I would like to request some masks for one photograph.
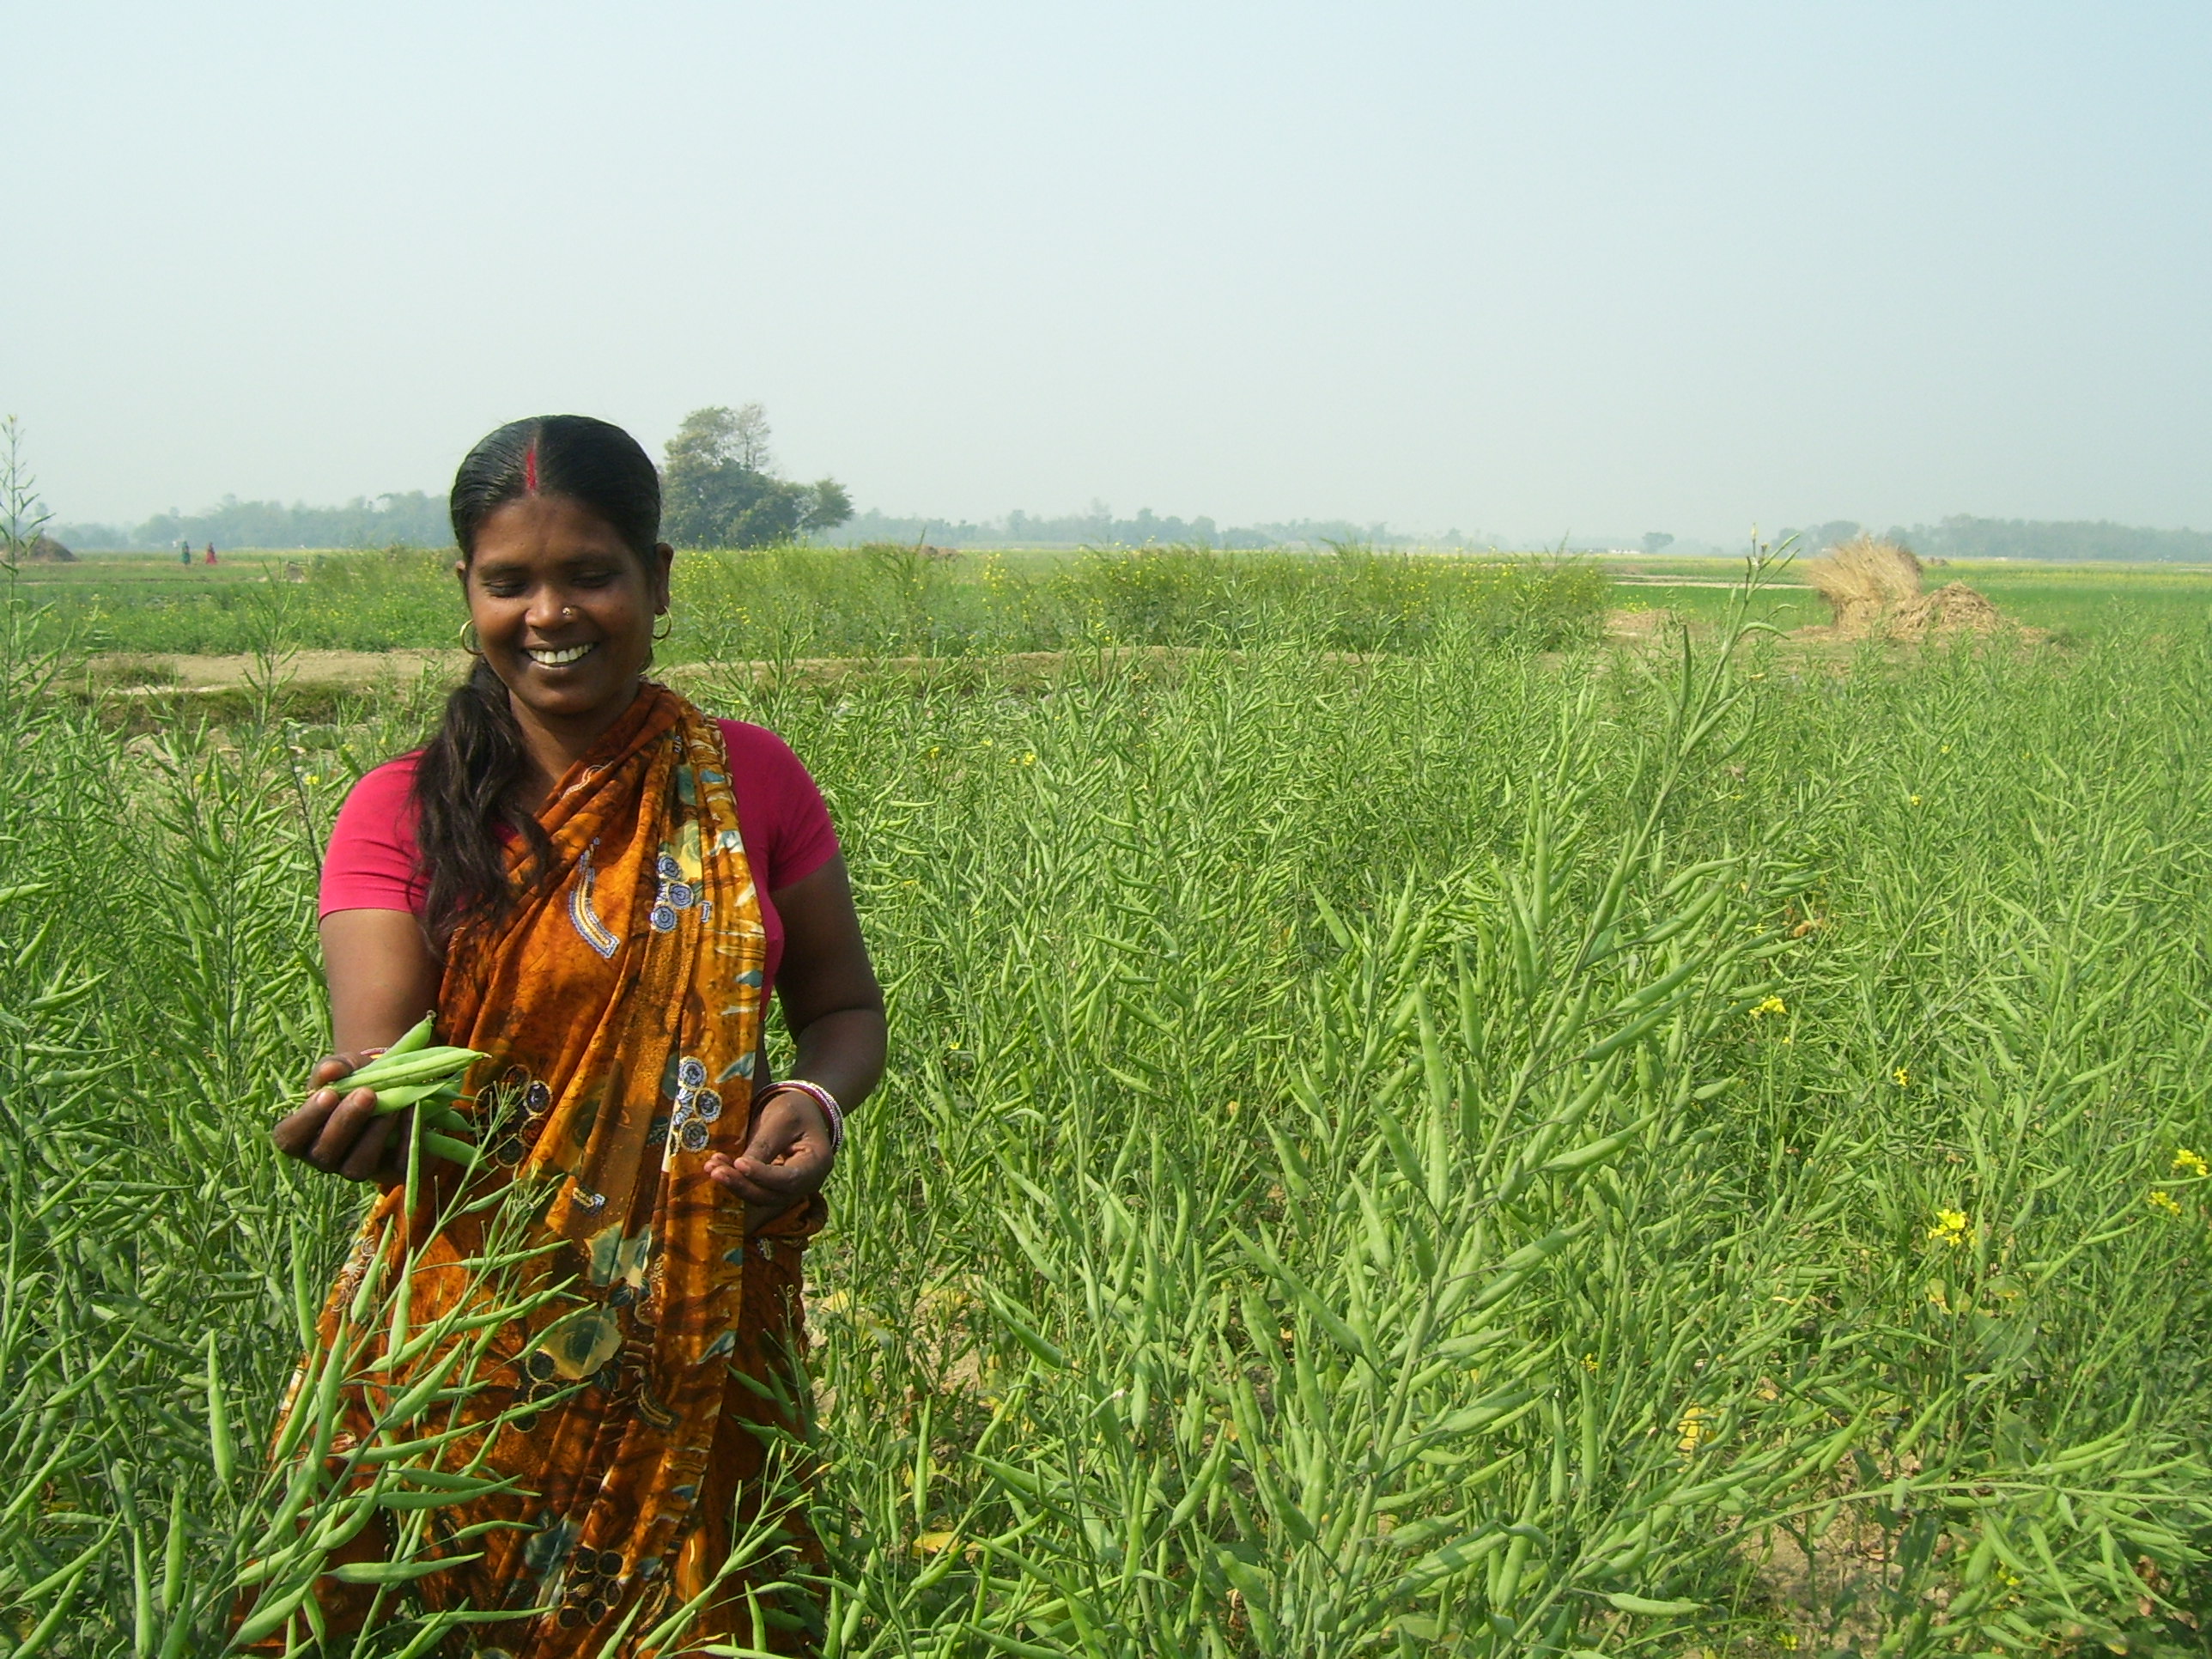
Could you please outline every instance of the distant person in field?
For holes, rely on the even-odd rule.
[[[209,567],[215,567],[218,562],[215,545],[211,542],[206,545],[204,563]]]
[[[418,1229],[410,1328],[421,1332],[467,1295],[459,1263],[483,1247],[490,1206],[437,1225],[438,1200],[515,1188],[535,1202],[525,1244],[553,1246],[528,1272],[568,1291],[501,1337],[505,1364],[459,1409],[476,1423],[522,1411],[492,1433],[483,1467],[516,1490],[438,1511],[439,1537],[471,1527],[466,1560],[418,1581],[432,1608],[530,1613],[475,1638],[511,1659],[638,1654],[646,1634],[690,1602],[696,1617],[656,1650],[690,1653],[709,1643],[811,1652],[817,1613],[795,1592],[758,1588],[820,1559],[804,1516],[802,1264],[848,1112],[875,1088],[885,1058],[886,1022],[832,824],[811,776],[780,738],[760,726],[713,718],[646,675],[670,600],[671,547],[659,540],[660,483],[647,454],[622,429],[584,416],[548,416],[500,428],[462,461],[450,498],[473,665],[426,746],[368,772],[337,816],[321,879],[320,926],[337,1051],[314,1066],[309,1094],[273,1133],[290,1157],[379,1188],[322,1320],[325,1343],[368,1272],[392,1270],[408,1225]],[[403,1180],[409,1113],[377,1114],[375,1095],[343,1079],[435,1006],[437,1041],[483,1050],[462,1103],[488,1152],[473,1174],[445,1160],[417,1165],[423,1195],[410,1222]],[[325,1578],[317,1596],[331,1631],[359,1626],[375,1589]],[[790,1076],[771,1078],[762,1031],[770,995],[778,996],[796,1048]],[[783,1530],[769,1559],[725,1575],[735,1539],[761,1522]],[[333,1559],[380,1560],[388,1543],[372,1529]],[[370,1432],[375,1402],[350,1400],[346,1428]],[[781,1622],[757,1630],[748,1593],[762,1595]],[[395,1388],[433,1364],[436,1349],[404,1364]]]
[[[191,544],[187,541],[180,544],[180,562],[188,567],[193,562],[193,556]]]

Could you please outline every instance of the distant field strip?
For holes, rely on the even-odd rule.
[[[1110,645],[1249,645],[1293,638],[1340,650],[1419,650],[1446,633],[1556,645],[1593,638],[1601,625],[1607,583],[1595,566],[1577,560],[1403,556],[1354,550],[1334,555],[1231,554],[1176,548],[1073,554],[939,555],[938,550],[793,548],[746,553],[684,553],[675,567],[677,633],[659,648],[663,663],[746,659],[986,654]],[[157,559],[108,557],[24,568],[21,588],[92,647],[122,653],[248,654],[276,648],[325,650],[439,649],[455,644],[459,618],[451,553],[400,548],[380,553],[243,556],[190,571]]]

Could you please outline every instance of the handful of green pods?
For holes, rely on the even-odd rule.
[[[468,1163],[477,1152],[470,1121],[454,1109],[468,1066],[484,1056],[481,1050],[430,1043],[434,1015],[428,1014],[378,1056],[333,1085],[345,1091],[365,1087],[375,1091],[379,1115],[415,1106],[423,1121],[422,1144],[426,1151],[456,1162]]]

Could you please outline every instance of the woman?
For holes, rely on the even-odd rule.
[[[738,1522],[757,1518],[768,1448],[799,1426],[800,1261],[848,1110],[875,1087],[884,1059],[885,1018],[826,811],[803,766],[771,732],[714,719],[643,677],[668,599],[672,548],[658,540],[659,481],[646,453],[619,428],[577,416],[503,426],[464,459],[450,501],[476,662],[428,747],[368,773],[339,813],[322,880],[321,926],[337,1052],[317,1065],[307,1098],[274,1132],[280,1149],[325,1171],[384,1183],[325,1316],[325,1339],[366,1276],[410,1258],[413,1329],[451,1307],[484,1234],[483,1213],[430,1219],[460,1176],[446,1163],[409,1214],[402,1166],[410,1121],[343,1080],[434,1006],[437,1040],[485,1051],[471,1076],[494,1175],[534,1195],[544,1284],[567,1283],[562,1302],[501,1345],[511,1363],[469,1407],[494,1429],[487,1465],[526,1495],[466,1504],[446,1528],[507,1519],[472,1537],[483,1556],[422,1581],[433,1607],[537,1614],[481,1631],[482,1650],[532,1659],[598,1652],[627,1618],[631,1641],[686,1601],[711,1607],[684,1635],[689,1645],[750,1628],[737,1579],[720,1583]],[[797,1050],[791,1079],[769,1080],[761,1018],[777,993]],[[342,1623],[349,1590],[334,1584],[322,1603]]]

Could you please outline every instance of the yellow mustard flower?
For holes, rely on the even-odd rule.
[[[1715,1413],[1698,1405],[1692,1404],[1686,1407],[1676,1425],[1679,1449],[1685,1454],[1693,1454],[1716,1435]]]
[[[1769,995],[1749,1011],[1753,1018],[1771,1015],[1786,1015],[1787,1008],[1784,1000],[1778,995]]]
[[[916,1298],[915,1310],[918,1314],[950,1317],[975,1305],[975,1298],[973,1294],[956,1285],[939,1285],[924,1289]]]
[[[1966,1212],[1940,1207],[1935,1212],[1935,1220],[1926,1231],[1929,1239],[1956,1248],[1962,1246],[1970,1239],[1972,1231],[1970,1219]]]
[[[1900,1066],[1893,1070],[1892,1075],[1893,1083],[1899,1088],[1908,1087],[1912,1080],[1908,1068]]]
[[[2172,1168],[2174,1173],[2202,1177],[2212,1173],[2212,1168],[2203,1156],[2191,1149],[2183,1146],[2174,1152]]]
[[[2182,1207],[2171,1194],[2160,1189],[2154,1188],[2148,1193],[2146,1201],[2154,1208],[2177,1217],[2182,1214]]]

